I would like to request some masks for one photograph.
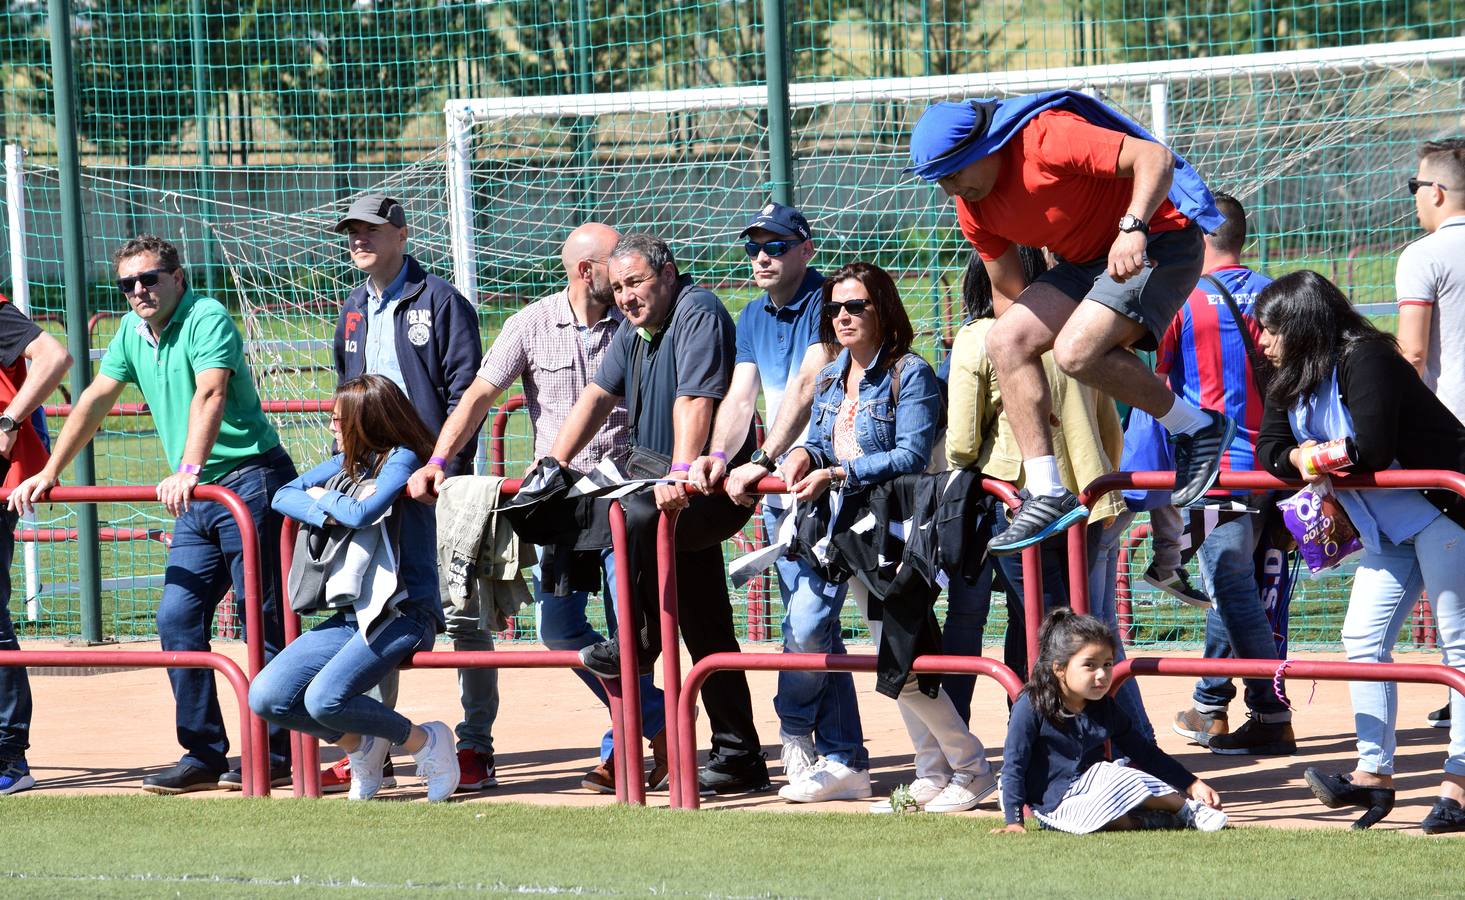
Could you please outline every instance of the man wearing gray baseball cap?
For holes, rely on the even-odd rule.
[[[377,374],[389,378],[405,391],[429,431],[436,436],[473,382],[482,357],[477,312],[449,282],[429,273],[405,250],[409,234],[404,207],[397,199],[375,192],[356,196],[333,230],[345,234],[351,262],[368,277],[351,292],[342,308],[334,337],[334,365],[340,382],[363,374]],[[472,733],[465,733],[466,725],[459,727],[460,791],[477,790],[495,785],[491,730],[498,708],[497,670],[465,670],[460,679]],[[492,649],[492,637],[475,626],[471,635],[461,633],[460,621],[449,612],[448,631],[458,649]],[[449,476],[470,473],[478,441],[472,440],[451,460],[437,460]],[[349,762],[344,759],[321,776],[323,791],[345,791],[350,787]],[[382,703],[395,708],[398,678],[394,671],[380,685]]]

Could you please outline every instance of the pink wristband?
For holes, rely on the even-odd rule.
[[[188,474],[196,476],[201,473],[201,466],[196,464],[180,463],[176,471],[181,474]]]
[[[446,465],[446,458],[439,456],[434,456],[427,462],[431,465],[435,465],[443,469]]]
[[[726,463],[727,459],[725,452],[718,450],[714,450],[708,455]]]
[[[670,472],[677,473],[685,473],[689,472],[691,467],[690,463],[682,462],[680,463],[675,463],[670,467]]]

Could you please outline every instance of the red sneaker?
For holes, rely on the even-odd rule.
[[[351,783],[351,775],[350,762],[348,757],[343,756],[340,760],[322,772],[320,778],[321,794],[342,793],[349,791]],[[392,760],[388,757],[383,768],[382,788],[394,788],[397,784],[393,774]]]
[[[493,755],[465,748],[457,751],[457,757],[460,770],[460,782],[456,792],[476,791],[497,786],[496,772]]]

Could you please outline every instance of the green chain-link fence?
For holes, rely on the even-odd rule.
[[[454,280],[478,303],[485,347],[508,312],[557,287],[557,244],[572,225],[591,218],[665,235],[690,273],[716,287],[734,312],[754,294],[735,237],[750,212],[772,196],[791,196],[812,218],[824,268],[861,257],[895,270],[933,363],[957,324],[957,280],[967,252],[942,195],[899,174],[910,124],[930,100],[1066,86],[1087,89],[1161,135],[1212,181],[1248,203],[1255,239],[1247,252],[1267,272],[1317,267],[1387,320],[1396,252],[1418,233],[1403,186],[1417,142],[1461,130],[1464,1],[1442,0],[1285,3],[1262,0],[817,1],[595,0],[70,0],[72,42],[92,347],[104,347],[126,305],[106,279],[109,250],[130,234],[152,231],[180,243],[193,281],[237,309],[263,397],[276,400],[326,397],[332,385],[327,344],[336,308],[356,279],[331,224],[351,191],[382,186],[408,206],[413,253]],[[46,0],[0,0],[0,140],[25,148],[23,250],[31,312],[55,331],[90,325],[65,319],[62,202]],[[102,542],[103,626],[108,635],[149,635],[165,549],[158,539]],[[75,635],[80,622],[74,545],[40,544],[30,559],[44,586],[37,618],[26,620],[21,553],[17,554],[13,608],[25,634]],[[95,453],[101,483],[151,483],[165,473],[150,418],[110,418]],[[1294,606],[1293,640],[1312,644],[1336,639],[1342,582],[1305,582]],[[1135,590],[1140,641],[1196,642],[1200,616]],[[326,434],[319,414],[274,417],[299,465],[319,459]],[[103,507],[103,526],[162,533],[171,526],[155,507]],[[512,472],[530,456],[526,422],[516,415],[507,447]],[[771,114],[766,83],[782,74],[790,83],[787,115]],[[777,635],[777,601],[749,625],[753,635]],[[1,250],[0,289],[14,295],[15,254]],[[51,508],[35,527],[74,528],[71,511]],[[781,40],[766,40],[768,11],[782,16]]]

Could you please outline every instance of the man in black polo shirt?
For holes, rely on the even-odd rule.
[[[609,273],[617,304],[626,317],[595,378],[570,413],[550,454],[566,466],[621,400],[626,398],[635,475],[686,481],[691,462],[706,451],[717,406],[726,393],[735,361],[735,324],[717,296],[680,273],[665,242],[641,233],[622,236],[610,256]],[[694,661],[716,652],[739,652],[720,543],[740,530],[753,512],[721,495],[690,495],[682,484],[670,482],[625,498],[632,585],[642,665],[649,665],[661,651],[655,539],[660,510],[682,509],[677,528],[677,567],[681,633]],[[703,787],[721,793],[766,790],[770,782],[753,719],[748,685],[742,672],[724,671],[709,677],[701,692],[713,730],[711,759],[699,779]],[[587,668],[605,678],[619,677],[619,652],[613,640],[580,651]],[[734,463],[745,461],[753,447],[751,430]]]

